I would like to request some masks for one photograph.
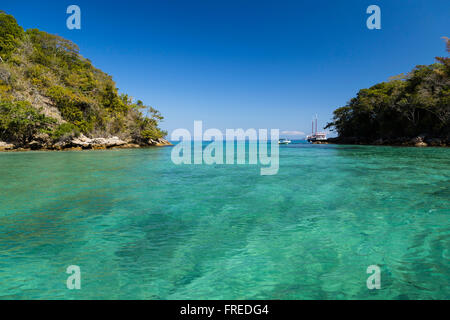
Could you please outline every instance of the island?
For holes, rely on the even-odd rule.
[[[140,100],[135,101],[127,94],[120,94],[111,76],[94,67],[91,61],[81,56],[78,46],[67,39],[35,29],[24,30],[11,15],[0,10],[0,151],[25,150],[66,150],[127,148],[171,145],[164,137],[168,134],[158,127],[163,118],[159,111],[143,104]]]
[[[434,64],[416,66],[411,72],[391,78],[390,81],[377,84],[367,89],[363,89],[358,92],[357,96],[351,99],[348,104],[335,110],[333,120],[324,128],[336,131],[338,137],[318,142],[319,143],[386,145],[413,146],[423,147],[428,146],[450,146],[450,57],[437,57]],[[447,52],[450,52],[450,41],[445,36]]]

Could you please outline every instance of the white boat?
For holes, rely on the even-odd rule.
[[[277,143],[282,144],[289,144],[292,142],[290,140],[286,139],[279,139],[279,142]]]

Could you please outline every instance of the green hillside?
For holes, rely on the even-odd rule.
[[[30,142],[38,140],[47,145],[70,139],[82,134],[88,137],[117,137],[128,142],[142,145],[153,144],[167,134],[157,127],[163,118],[159,112],[151,107],[144,106],[141,101],[135,101],[128,95],[119,93],[111,76],[94,67],[90,61],[80,55],[78,46],[67,39],[35,29],[23,30],[12,16],[0,11],[0,140],[26,147]]]
[[[433,140],[436,145],[450,144],[450,57],[438,57],[436,63],[431,65],[420,65],[407,74],[395,77],[388,82],[379,83],[367,89],[360,90],[356,97],[350,100],[348,104],[334,111],[334,120],[326,127],[336,130],[342,142],[371,143],[378,141],[382,144],[386,142],[402,143],[419,136],[424,139]],[[450,41],[446,38],[448,52],[450,52]]]

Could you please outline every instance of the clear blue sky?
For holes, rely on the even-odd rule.
[[[91,60],[95,66],[112,75],[120,90],[160,110],[166,118],[162,127],[170,131],[179,128],[193,128],[193,120],[203,120],[206,128],[272,128],[309,132],[312,115],[318,113],[320,125],[330,120],[334,109],[345,104],[358,90],[412,69],[415,65],[434,63],[434,56],[445,55],[443,36],[450,36],[450,1],[446,0],[345,0],[285,1],[153,0],[148,1],[79,0],[31,1],[2,1],[0,9],[14,15],[24,28],[36,28],[68,38],[78,44],[83,55]],[[66,28],[66,8],[72,4],[80,5],[82,13],[82,31],[71,31]],[[366,26],[366,8],[372,4],[380,5],[382,12],[382,30],[368,30]]]

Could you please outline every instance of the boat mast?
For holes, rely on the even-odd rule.
[[[318,115],[316,114],[315,122],[316,126],[316,130],[315,133],[317,136],[318,128]]]

